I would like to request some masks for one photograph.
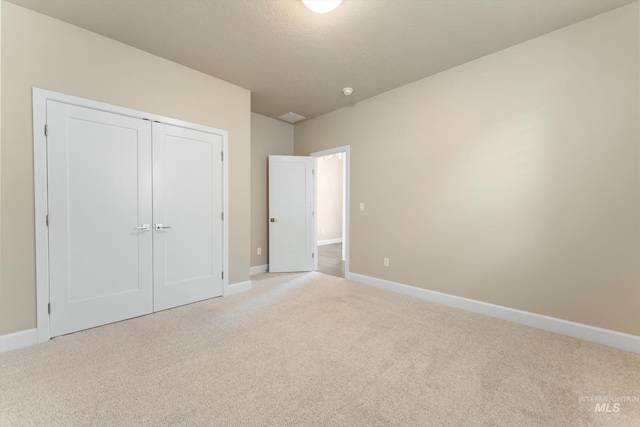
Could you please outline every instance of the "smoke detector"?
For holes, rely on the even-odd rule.
[[[342,91],[345,96],[348,96],[352,94],[353,92],[353,88],[349,87],[344,87]]]

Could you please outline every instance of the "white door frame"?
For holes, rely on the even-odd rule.
[[[48,210],[47,202],[48,198],[47,181],[47,151],[45,131],[46,119],[46,104],[49,100],[121,115],[178,126],[221,135],[224,158],[222,166],[222,205],[225,216],[222,233],[223,257],[223,271],[225,272],[223,280],[223,295],[227,295],[229,291],[228,278],[229,274],[228,261],[228,198],[228,131],[213,128],[136,110],[46,90],[33,87],[32,97],[33,101],[34,182],[35,202],[35,233],[36,265],[36,308],[38,344],[50,340],[50,335],[48,305],[50,300],[49,289],[49,258],[48,249],[49,243],[47,226],[46,222]]]
[[[349,236],[350,220],[350,145],[348,145],[311,153],[309,155],[317,158],[340,153],[345,153],[344,163],[343,198],[343,249],[345,261],[345,278],[349,273],[349,244],[350,240]],[[317,248],[317,232],[316,235],[316,253],[318,253]],[[317,190],[316,192],[316,213],[317,211]],[[316,257],[316,271],[317,269],[317,261],[318,257]],[[316,226],[317,224],[317,214],[316,216]]]

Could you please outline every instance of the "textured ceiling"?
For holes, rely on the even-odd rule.
[[[447,69],[629,3],[635,0],[346,0],[330,14],[314,14],[297,0],[8,0],[13,3],[65,21],[246,88],[252,90],[252,111],[274,118],[291,111],[311,118]],[[354,94],[346,98],[340,90],[348,85],[354,88]]]

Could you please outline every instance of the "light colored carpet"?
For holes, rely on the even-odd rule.
[[[318,273],[266,274],[253,277],[254,290],[244,294],[211,300],[53,339],[48,343],[0,355],[0,425],[78,426],[101,425],[265,425],[548,426],[640,426],[640,403],[623,403],[618,413],[595,413],[595,403],[579,403],[580,396],[640,396],[640,356],[627,352],[395,294]]]

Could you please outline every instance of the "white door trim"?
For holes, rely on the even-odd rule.
[[[350,145],[346,145],[326,150],[310,153],[310,156],[315,158],[341,153],[345,154],[344,164],[343,195],[343,248],[345,259],[345,278],[350,271],[349,255],[350,233],[349,235],[350,221]],[[317,252],[317,240],[316,242],[316,254]]]
[[[32,96],[33,107],[34,179],[35,205],[36,268],[36,307],[38,344],[50,340],[48,305],[50,300],[49,289],[49,259],[48,248],[49,242],[46,222],[48,193],[47,186],[47,152],[45,131],[46,119],[46,102],[50,100],[111,113],[152,121],[159,122],[215,134],[221,135],[224,158],[222,168],[222,194],[223,211],[225,215],[222,234],[223,254],[223,295],[229,294],[228,275],[229,268],[228,249],[228,132],[223,130],[145,112],[37,88],[33,88]]]

